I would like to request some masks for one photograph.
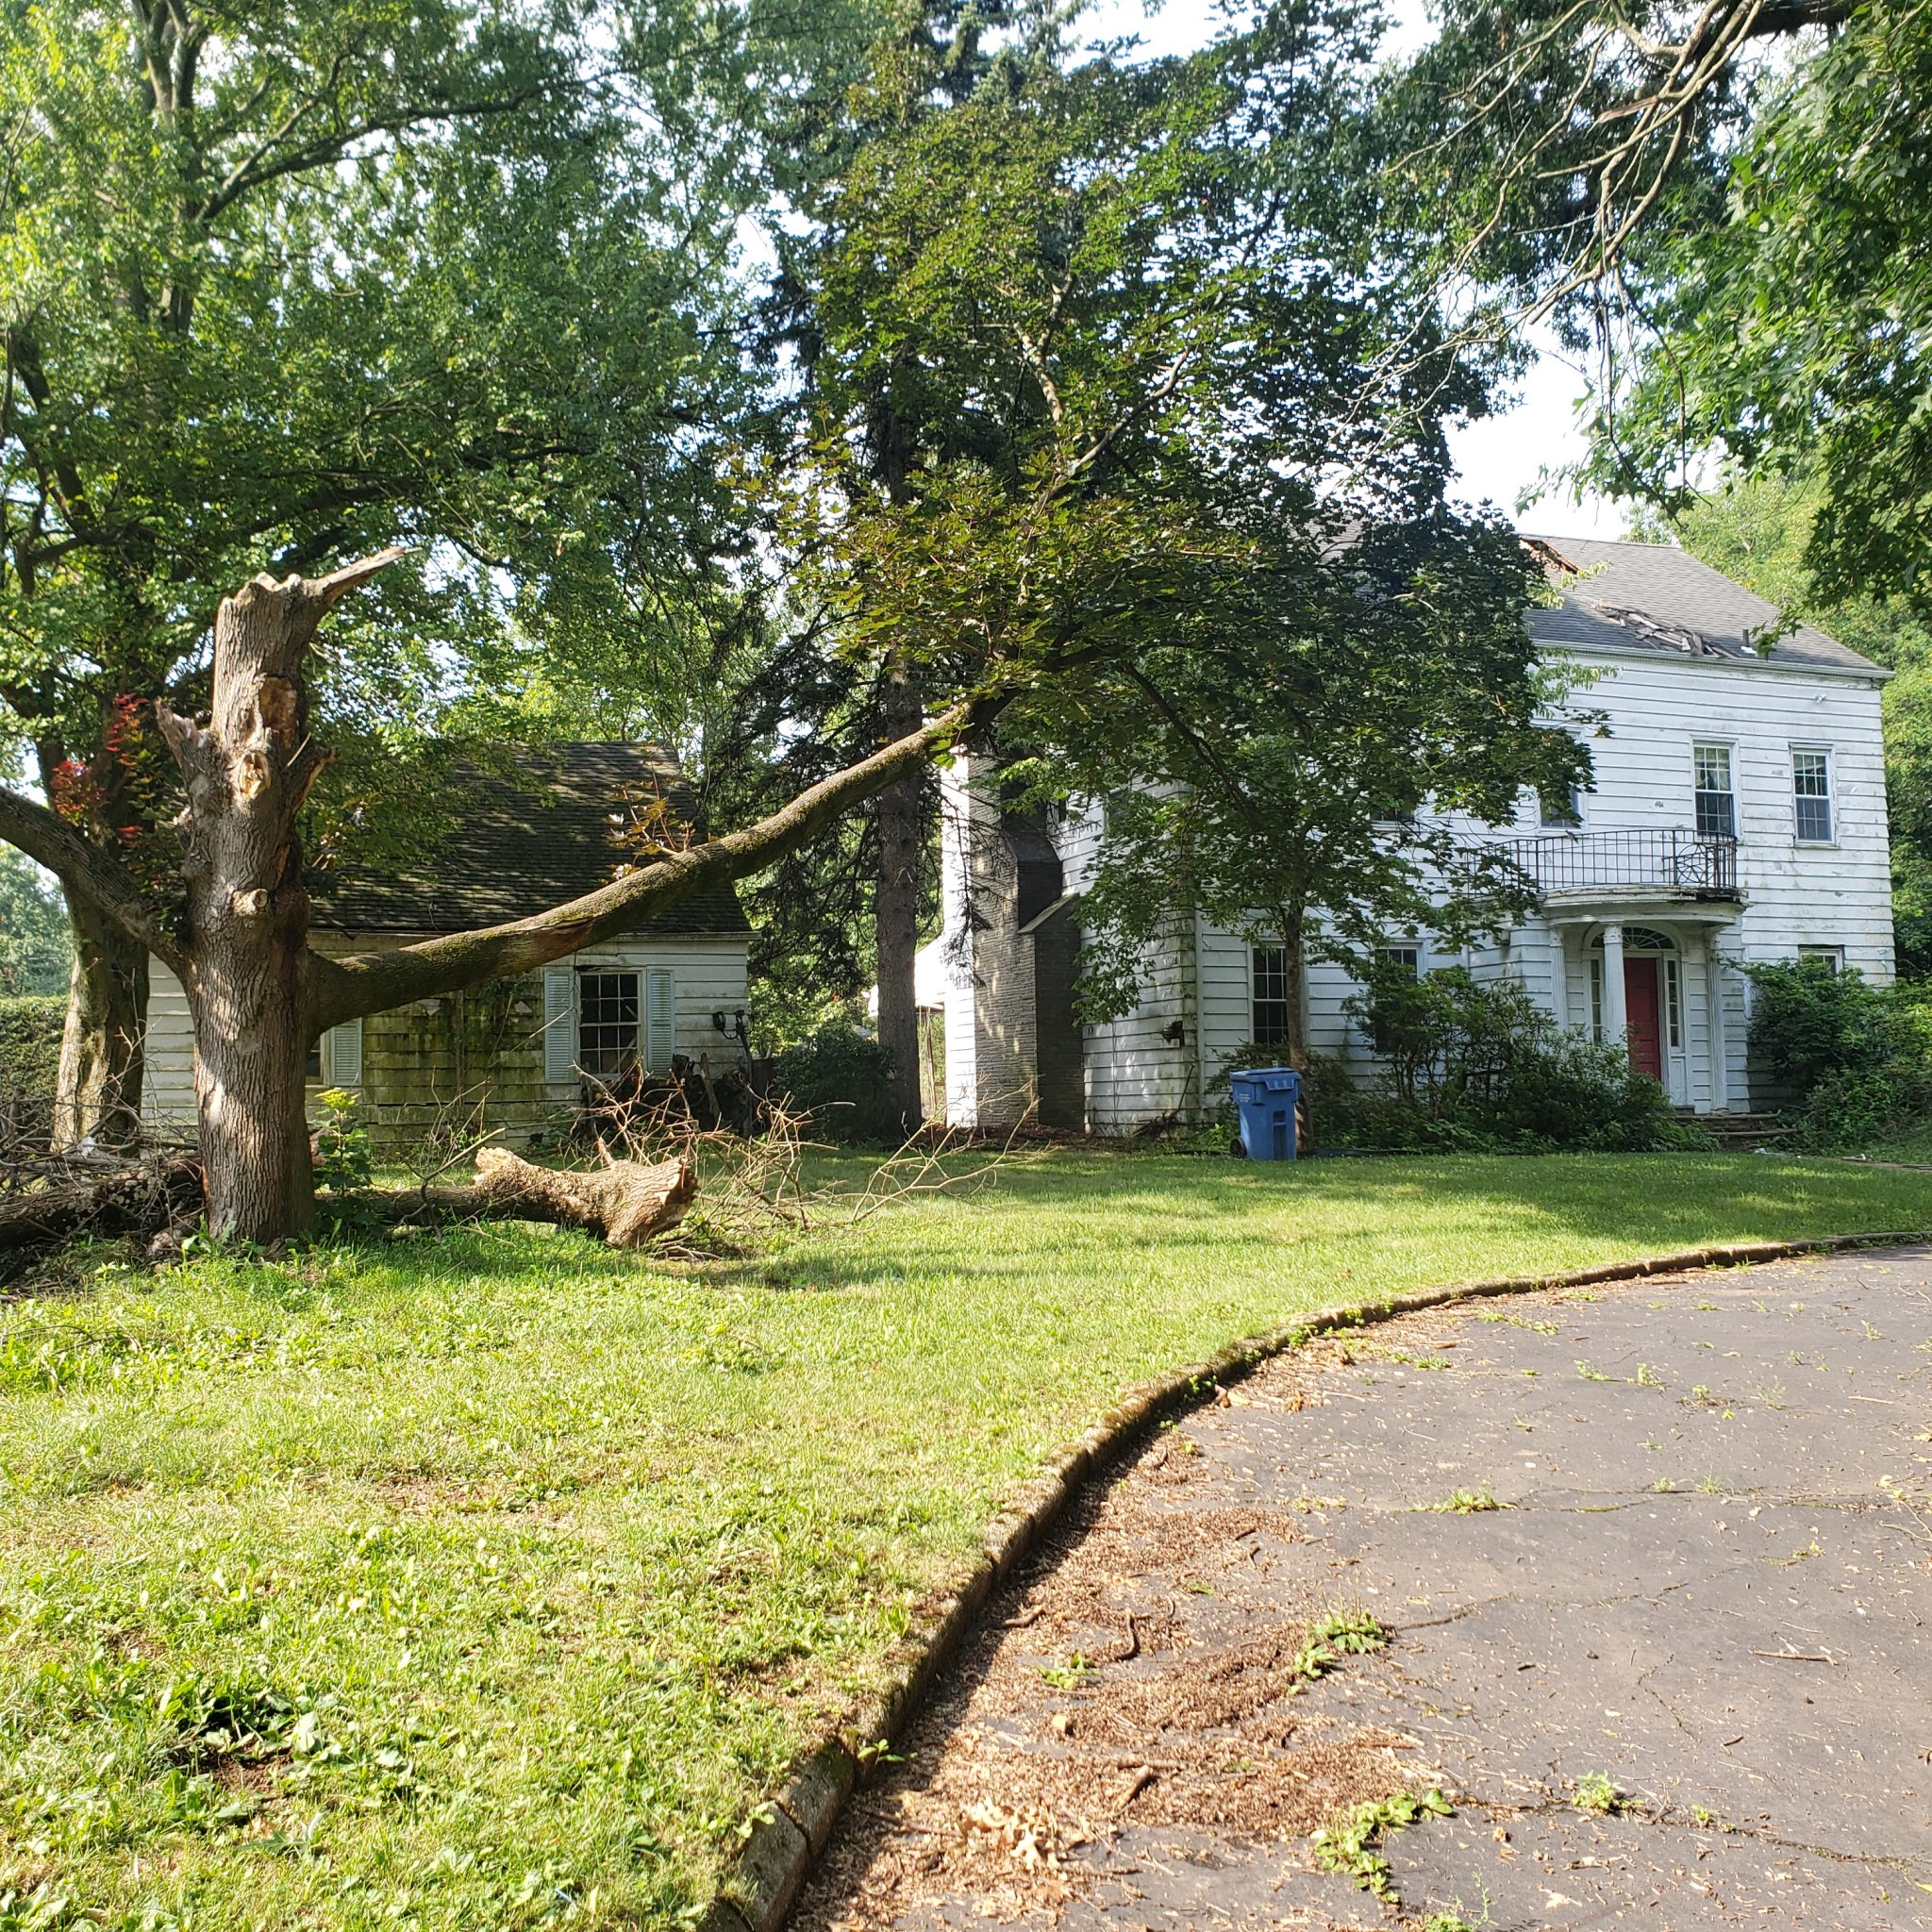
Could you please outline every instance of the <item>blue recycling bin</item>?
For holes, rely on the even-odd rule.
[[[1240,1122],[1240,1148],[1246,1158],[1258,1160],[1293,1160],[1296,1157],[1296,1110],[1301,1075],[1288,1067],[1235,1071],[1228,1075]]]

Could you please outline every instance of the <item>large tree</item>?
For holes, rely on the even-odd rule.
[[[319,578],[258,576],[221,604],[214,625],[211,703],[206,724],[158,703],[158,725],[180,769],[183,908],[142,881],[116,854],[44,805],[0,788],[0,836],[48,867],[102,926],[163,959],[182,980],[193,1023],[199,1137],[210,1224],[220,1235],[270,1242],[310,1224],[314,1209],[303,1069],[308,1045],[325,1028],[355,1017],[528,971],[640,924],[684,896],[756,870],[812,837],[831,817],[945,748],[995,706],[991,696],[965,699],[919,731],[803,793],[760,824],[691,846],[643,855],[604,889],[533,918],[375,953],[326,959],[307,944],[310,906],[298,816],[326,757],[307,689],[318,626],[340,599],[395,559],[381,553]]]
[[[718,514],[712,450],[731,418],[736,353],[718,318],[735,217],[758,185],[721,127],[744,70],[741,24],[730,10],[571,0],[298,0],[247,12],[200,0],[47,0],[0,27],[0,123],[8,129],[0,208],[0,685],[42,792],[87,840],[159,891],[173,871],[174,770],[147,701],[191,709],[208,703],[210,625],[223,592],[261,567],[300,574],[397,540],[423,547],[337,635],[314,690],[358,797],[378,791],[409,714],[430,718],[454,688],[517,681],[532,651],[678,658],[678,610],[708,590]],[[76,950],[63,1073],[64,1132],[125,1139],[137,1117],[147,954],[85,893],[69,896]]]
[[[1283,542],[1306,564],[1351,517],[1395,522],[1431,514],[1440,495],[1442,421],[1485,398],[1466,358],[1447,349],[1430,289],[1378,254],[1373,8],[1295,4],[1228,21],[1196,57],[1145,60],[1127,48],[1081,49],[1053,9],[1013,8],[996,43],[983,35],[984,16],[928,10],[877,49],[870,75],[830,121],[838,161],[808,197],[813,227],[785,253],[780,304],[801,355],[810,433],[786,475],[803,504],[800,558],[834,613],[793,660],[799,688],[834,728],[891,736],[916,715],[919,690],[957,690],[980,656],[1020,638],[1057,691],[1097,658],[1155,644],[1249,577],[1275,570]],[[874,841],[824,855],[825,891],[788,894],[793,908],[853,908],[858,865],[874,863],[881,1026],[911,1071],[912,858],[929,820],[909,779],[878,814]],[[769,716],[766,738],[787,760],[824,758],[837,729],[802,740]],[[869,678],[851,675],[856,641]]]

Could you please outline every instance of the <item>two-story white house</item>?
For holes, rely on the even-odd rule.
[[[1385,941],[1420,969],[1462,962],[1479,976],[1513,975],[1560,1024],[1626,1043],[1633,1066],[1657,1078],[1679,1108],[1720,1115],[1752,1107],[1744,1051],[1751,985],[1738,965],[1817,954],[1888,984],[1893,958],[1878,666],[1806,625],[1776,635],[1775,608],[1686,552],[1663,545],[1545,539],[1560,600],[1528,618],[1541,651],[1587,674],[1572,703],[1605,721],[1589,728],[1594,782],[1574,799],[1524,798],[1512,825],[1457,824],[1461,837],[1507,841],[1541,888],[1537,913],[1481,945],[1446,952],[1427,932],[1391,931]],[[1080,1027],[1073,1015],[1079,896],[1099,836],[1099,813],[1075,813],[1053,826],[1002,815],[984,772],[963,760],[948,777],[943,934],[928,951],[944,991],[947,1118],[955,1124],[999,1125],[1033,1108],[1047,1125],[1119,1134],[1163,1115],[1187,1120],[1212,1107],[1225,1058],[1246,1044],[1282,1039],[1286,996],[1281,952],[1184,918],[1147,954],[1137,1010],[1108,1025]],[[1312,1045],[1371,1070],[1374,1062],[1343,1008],[1357,988],[1341,967],[1314,962],[1306,988]]]

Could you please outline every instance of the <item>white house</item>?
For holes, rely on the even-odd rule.
[[[325,1035],[310,1061],[311,1088],[343,1087],[364,1099],[370,1122],[390,1141],[482,1122],[525,1141],[550,1136],[579,1097],[585,1076],[608,1082],[634,1066],[661,1074],[676,1054],[721,1071],[742,1060],[749,925],[729,886],[687,899],[628,936],[601,942],[537,974],[349,1022]],[[674,820],[691,824],[697,808],[673,753],[660,744],[573,743],[523,761],[514,774],[463,773],[444,813],[451,829],[408,867],[386,876],[358,876],[317,900],[310,941],[323,953],[371,951],[532,915],[608,883],[624,860],[623,826],[664,799]],[[185,1131],[194,1124],[192,1034],[183,990],[158,960],[152,966],[142,1114],[150,1130]]]
[[[1460,961],[1480,976],[1513,975],[1559,1024],[1626,1043],[1634,1066],[1657,1077],[1678,1107],[1708,1114],[1748,1109],[1745,1041],[1749,983],[1737,965],[1818,953],[1886,984],[1894,971],[1879,690],[1888,673],[1807,625],[1775,637],[1775,609],[1684,551],[1663,545],[1544,539],[1561,601],[1530,613],[1530,630],[1544,655],[1598,675],[1572,702],[1607,719],[1607,736],[1592,736],[1593,786],[1574,801],[1524,796],[1512,824],[1455,824],[1460,837],[1507,841],[1542,889],[1538,912],[1482,946],[1446,953],[1424,932],[1386,936],[1421,970]],[[1196,921],[1181,921],[1145,958],[1141,1007],[1110,1025],[1078,1027],[1072,1008],[1079,891],[1099,837],[1097,810],[1052,826],[1002,815],[983,770],[963,762],[950,775],[943,874],[947,1118],[957,1124],[1002,1124],[1032,1105],[1046,1124],[1116,1134],[1158,1117],[1201,1113],[1230,1052],[1283,1036],[1282,955]],[[1312,1045],[1370,1069],[1368,1052],[1343,1009],[1356,986],[1338,966],[1314,963],[1306,985]]]

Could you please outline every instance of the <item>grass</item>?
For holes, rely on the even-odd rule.
[[[0,1928],[148,1928],[674,1926],[695,1918],[753,1807],[797,1749],[848,1711],[923,1605],[960,1573],[1001,1498],[1133,1383],[1317,1306],[1479,1275],[1553,1271],[1701,1242],[1906,1228],[1932,1219],[1925,1178],[1893,1170],[1742,1157],[1335,1161],[1289,1168],[1068,1152],[1027,1160],[978,1197],[925,1196],[756,1261],[674,1272],[551,1231],[509,1226],[316,1251],[278,1265],[218,1257],[154,1276],[103,1259],[59,1294],[0,1306]]]

